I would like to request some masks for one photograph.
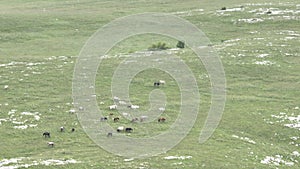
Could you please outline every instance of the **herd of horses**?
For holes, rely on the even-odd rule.
[[[45,131],[45,133],[44,131],[42,135],[46,138],[50,138],[50,132],[49,131]],[[49,142],[47,143],[49,147],[54,147],[54,142]],[[65,130],[66,129],[62,126],[61,128],[60,126],[60,132],[64,132]],[[72,127],[71,132],[75,132],[75,128],[73,128]]]
[[[133,128],[129,127],[123,128],[125,127],[121,126],[117,128],[117,132],[121,132],[125,131],[125,132],[129,133],[133,132]],[[136,122],[138,121],[143,122],[146,118],[146,116],[144,116],[139,119],[140,118],[134,118],[130,121],[132,122]],[[153,83],[155,84],[152,84],[156,87],[160,86],[165,84],[165,81],[161,80]],[[45,138],[50,138],[50,132],[46,131],[42,134]],[[167,118],[161,117],[159,119],[158,117],[158,122],[165,122]],[[120,118],[118,117],[114,117],[113,120],[113,122],[119,122]],[[47,142],[48,146],[53,147],[54,147],[54,142]],[[100,121],[106,121],[109,119],[106,117],[102,117],[101,116]],[[114,133],[110,132],[108,134],[107,132],[107,137],[112,137]],[[60,132],[64,132],[65,130],[64,126],[60,127]],[[115,104],[114,107],[110,106],[109,109],[112,110],[116,109],[117,107]],[[72,127],[71,132],[74,132],[75,130],[75,128],[73,128]],[[127,107],[131,108],[133,107],[129,106]],[[110,115],[113,115],[113,113],[110,113]],[[139,108],[138,106],[135,107]]]

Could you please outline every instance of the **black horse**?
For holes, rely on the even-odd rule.
[[[50,138],[50,132],[44,132],[43,135],[46,139],[47,137]]]
[[[160,86],[160,82],[154,82],[154,86]]]
[[[129,133],[133,131],[133,129],[131,128],[126,128],[125,131]]]

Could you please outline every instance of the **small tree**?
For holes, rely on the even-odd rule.
[[[165,50],[169,48],[169,47],[166,46],[166,43],[159,42],[156,44],[152,44],[151,47],[148,48],[148,50]]]
[[[181,41],[178,41],[177,45],[175,46],[178,48],[184,48],[185,47],[185,43]]]

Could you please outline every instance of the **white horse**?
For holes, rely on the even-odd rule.
[[[110,111],[111,110],[113,110],[117,109],[117,105],[113,105],[109,106]]]
[[[54,147],[54,142],[48,142],[47,144],[49,145],[47,146]]]

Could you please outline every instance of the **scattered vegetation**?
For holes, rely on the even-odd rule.
[[[153,44],[147,49],[152,51],[159,50],[165,50],[170,48],[171,47],[167,47],[166,43],[162,42],[158,42],[157,44]]]
[[[6,167],[5,159],[9,159],[26,157],[22,164],[58,159],[64,161],[73,159],[82,163],[60,166],[47,166],[47,168],[105,168],[109,169],[122,168],[271,168],[299,168],[300,156],[294,151],[299,151],[299,130],[289,126],[299,126],[299,84],[300,80],[299,39],[299,12],[292,12],[299,10],[299,0],[291,0],[287,3],[274,0],[259,0],[249,3],[239,0],[226,1],[194,0],[182,2],[181,0],[167,0],[157,6],[157,1],[149,1],[146,6],[141,0],[133,5],[132,2],[114,0],[105,2],[93,0],[71,1],[52,0],[46,2],[37,0],[33,3],[21,1],[2,1],[0,7],[1,12],[0,23],[0,140],[0,167]],[[147,159],[128,159],[111,154],[96,145],[86,134],[77,119],[76,114],[68,113],[72,107],[72,75],[78,54],[88,38],[102,26],[119,17],[142,12],[158,11],[173,13],[193,23],[206,34],[221,58],[226,74],[227,97],[226,106],[221,122],[211,138],[204,144],[198,144],[198,138],[206,118],[210,103],[210,84],[209,77],[202,63],[187,47],[176,55],[183,59],[195,75],[201,97],[199,113],[195,126],[186,137],[172,150],[160,155]],[[147,133],[141,130],[143,126],[133,125],[133,132],[127,137],[144,137],[155,135],[168,129],[178,116],[180,101],[179,87],[170,75],[159,70],[149,70],[138,73],[130,84],[130,96],[132,103],[141,106],[140,110],[145,111],[150,108],[149,94],[153,89],[153,82],[158,79],[164,79],[168,84],[160,88],[165,94],[168,100],[165,116],[168,120],[160,126],[147,123]],[[146,36],[141,38],[134,37],[112,49],[113,53],[108,53],[108,57],[101,62],[96,78],[95,90],[100,109],[105,109],[104,115],[108,116],[111,112],[107,107],[113,103],[111,96],[111,79],[115,70],[124,58],[114,56],[148,50],[164,50],[178,45],[178,41]],[[128,126],[132,124],[121,118],[119,123],[110,123],[115,128],[124,123]],[[46,131],[51,132],[51,138],[43,138],[42,133]],[[56,142],[53,148],[46,145],[50,141]],[[179,158],[169,160],[164,157],[175,156]],[[67,128],[65,132],[60,132],[61,125]],[[38,165],[30,168],[41,168],[46,167]],[[244,6],[243,11],[235,7]],[[29,111],[32,115],[21,114]],[[41,119],[37,120],[34,115],[38,115]],[[185,159],[180,156],[192,156]],[[287,162],[277,162],[281,159]],[[70,131],[74,126],[75,132]],[[25,130],[21,126],[28,126]],[[120,115],[114,110],[115,115]]]
[[[185,48],[185,43],[181,41],[178,41],[177,45],[175,46],[178,48]]]

